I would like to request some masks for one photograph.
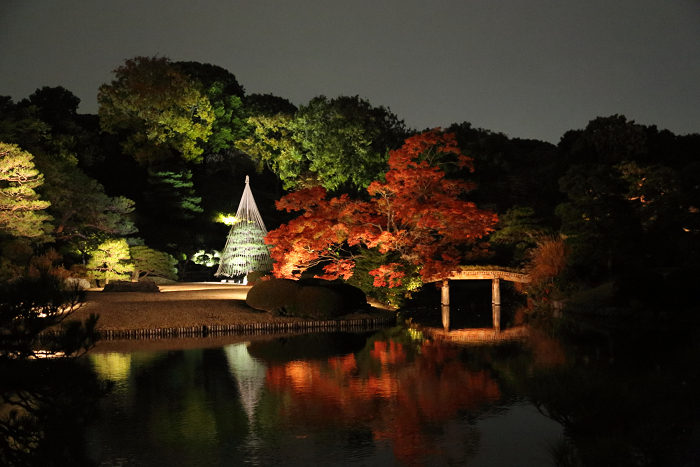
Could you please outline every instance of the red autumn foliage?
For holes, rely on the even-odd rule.
[[[381,253],[398,252],[402,260],[411,265],[419,267],[422,278],[444,276],[456,269],[463,260],[475,259],[487,255],[488,244],[478,241],[492,230],[498,219],[494,213],[476,208],[475,204],[460,199],[461,195],[473,189],[475,184],[461,180],[446,179],[441,164],[451,163],[473,170],[472,160],[461,153],[453,134],[447,134],[436,129],[407,139],[401,149],[390,152],[385,182],[375,181],[368,187],[369,201],[352,200],[348,195],[326,199],[326,190],[321,187],[305,189],[289,194],[276,203],[279,210],[302,211],[302,215],[268,234],[265,241],[272,246],[271,254],[275,262],[273,273],[278,277],[295,278],[310,267],[326,262],[324,279],[351,278],[355,263],[351,247],[377,248]],[[375,277],[374,286],[400,286],[405,274],[400,263],[392,262],[369,272]],[[457,246],[469,247],[461,250]]]

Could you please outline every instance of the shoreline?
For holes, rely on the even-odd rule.
[[[100,289],[88,289],[83,305],[72,313],[68,320],[85,319],[92,313],[100,314],[97,328],[104,340],[151,339],[227,336],[351,329],[359,330],[394,324],[396,317],[395,312],[374,307],[371,312],[355,313],[338,319],[319,321],[294,317],[274,316],[270,313],[253,309],[244,302],[250,286],[225,283],[182,283],[159,286],[160,292],[104,292]]]

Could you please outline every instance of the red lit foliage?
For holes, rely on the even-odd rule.
[[[323,279],[351,278],[359,250],[376,249],[382,254],[397,252],[403,263],[389,262],[371,271],[376,287],[399,287],[406,276],[406,265],[418,270],[423,278],[445,275],[456,268],[462,261],[486,256],[488,244],[479,242],[480,238],[492,231],[497,219],[494,213],[476,208],[475,204],[460,199],[461,195],[473,189],[475,184],[462,180],[446,179],[443,167],[450,163],[473,171],[472,160],[461,153],[452,134],[446,134],[436,129],[407,139],[401,149],[390,152],[385,182],[375,181],[368,187],[369,201],[355,200],[346,195],[327,199],[326,190],[321,187],[308,188],[289,194],[277,202],[277,209],[291,211],[301,211],[302,215],[268,234],[265,241],[272,246],[271,254],[275,262],[273,273],[278,277],[295,278],[312,266],[325,263]]]

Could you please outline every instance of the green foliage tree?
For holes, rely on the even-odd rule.
[[[136,245],[129,248],[131,258],[134,268],[132,274],[132,280],[136,281],[140,278],[150,276],[161,277],[172,280],[177,280],[177,270],[176,266],[178,262],[173,256],[167,253],[150,248],[144,245]]]
[[[40,119],[53,127],[64,124],[71,121],[76,117],[78,108],[81,100],[70,91],[61,86],[54,87],[44,86],[38,89],[26,99],[21,102],[24,106],[35,106]]]
[[[71,163],[47,161],[44,164],[47,182],[42,188],[42,195],[52,203],[46,211],[54,217],[54,228],[52,233],[56,241],[63,245],[67,245],[69,250],[78,251],[84,255],[108,237],[124,236],[137,232],[136,228],[128,215],[134,211],[134,201],[121,196],[111,197],[106,194],[102,185]]]
[[[42,184],[36,190],[40,197],[51,204],[43,212],[53,218],[53,226],[47,226],[47,231],[57,241],[62,252],[85,253],[110,236],[123,236],[137,231],[127,216],[134,210],[133,201],[123,197],[111,197],[106,195],[103,186],[84,172],[79,166],[83,162],[93,163],[98,159],[97,134],[82,127],[76,113],[79,99],[62,87],[51,88],[43,87],[15,106],[9,100],[0,112],[6,119],[5,136],[15,143],[26,142],[35,152],[33,162],[42,176]],[[27,133],[14,129],[25,124],[32,130]]]
[[[568,236],[568,242],[574,249],[572,260],[578,264],[585,265],[594,276],[606,275],[634,264],[639,248],[638,242],[642,239],[642,229],[633,211],[632,206],[624,196],[626,189],[619,172],[610,166],[589,166],[577,165],[572,167],[560,181],[562,191],[568,193],[569,201],[558,206],[556,212],[562,218],[562,232]]]
[[[324,96],[318,96],[305,106],[301,106],[293,116],[280,113],[273,116],[264,115],[248,118],[255,131],[250,137],[237,143],[237,147],[251,156],[261,167],[266,164],[283,180],[286,189],[316,186],[320,185],[330,190],[336,190],[344,187],[356,190],[365,188],[374,180],[379,179],[387,169],[388,151],[400,146],[406,135],[405,125],[392,113],[383,107],[373,107],[369,102],[358,97],[343,96],[329,100]]]
[[[694,267],[700,262],[700,249],[697,245],[700,237],[700,218],[697,200],[699,192],[700,168],[693,154],[700,150],[700,141],[692,135],[681,137],[627,120],[624,116],[616,115],[592,120],[584,130],[566,133],[559,145],[560,158],[569,164],[567,172],[559,181],[561,191],[569,198],[555,209],[562,222],[561,228],[573,250],[571,261],[577,267],[580,276],[596,280],[610,279],[644,269],[664,267]]]
[[[191,172],[181,167],[167,167],[163,166],[153,170],[149,170],[149,187],[146,196],[147,210],[157,217],[164,217],[162,214],[179,219],[191,219],[204,210],[200,207],[201,197],[196,197]]]
[[[43,175],[35,168],[32,155],[15,145],[0,142],[0,231],[14,236],[33,237],[39,237],[45,234],[50,228],[46,222],[50,220],[50,216],[43,212],[51,204],[47,201],[42,201],[34,190],[43,183]]]
[[[329,100],[323,95],[311,100],[308,105],[300,107],[291,125],[295,141],[300,145],[308,165],[305,169],[315,174],[320,185],[333,191],[346,184],[358,189],[364,189],[373,181],[379,179],[387,169],[388,151],[399,147],[407,135],[403,121],[384,107],[373,107],[369,102],[358,97],[342,96]]]
[[[223,68],[214,65],[195,62],[176,62],[172,64],[201,86],[202,92],[209,100],[214,118],[212,124],[212,132],[203,148],[206,153],[218,153],[232,147],[234,142],[242,138],[247,129],[244,108],[242,101],[245,91],[233,74]]]
[[[259,116],[273,116],[278,114],[293,115],[297,112],[298,108],[288,100],[284,98],[270,94],[258,94],[254,93],[243,96],[243,101],[246,114],[248,117]]]
[[[112,239],[104,242],[98,246],[96,250],[92,252],[92,256],[86,265],[87,269],[92,271],[96,279],[103,279],[106,285],[110,279],[121,280],[127,280],[135,265],[129,262],[130,258],[129,247],[125,239]]]
[[[39,118],[36,106],[20,106],[15,104],[9,96],[0,96],[0,141],[16,144],[32,153],[36,153],[41,146],[50,136],[51,127]]]
[[[52,154],[54,158],[74,161],[90,166],[103,157],[98,131],[99,119],[94,115],[77,114],[80,99],[70,91],[60,86],[54,87],[44,86],[17,104],[18,109],[24,110],[35,116],[48,126],[48,131],[39,144],[45,153]]]
[[[250,117],[247,121],[254,131],[246,138],[235,142],[237,148],[247,154],[256,165],[258,172],[267,167],[285,181],[285,188],[289,188],[299,183],[298,178],[301,172],[302,152],[298,145],[292,138],[293,133],[290,127],[293,116],[281,113],[272,116],[262,115]]]
[[[553,213],[554,207],[566,198],[559,192],[558,180],[566,171],[559,162],[555,146],[541,141],[510,138],[505,134],[474,127],[468,122],[450,125],[445,131],[454,132],[459,145],[469,156],[474,158],[474,163],[478,170],[473,174],[468,174],[463,171],[448,170],[448,176],[452,178],[461,178],[468,177],[476,182],[479,188],[474,194],[474,199],[480,204],[491,208],[502,214],[515,206],[529,207],[535,210],[542,222],[550,228],[558,228],[558,223]]]
[[[561,230],[567,237],[567,243],[573,247],[571,261],[579,269],[579,273],[592,279],[599,279],[640,267],[644,262],[644,230],[629,195],[630,186],[621,169],[621,165],[648,160],[650,156],[649,133],[646,128],[616,115],[608,118],[598,118],[590,122],[582,132],[571,134],[560,143],[560,150],[564,153],[562,157],[571,163],[566,173],[559,181],[561,191],[566,194],[568,199],[556,207],[556,213],[562,220]]]
[[[114,71],[116,78],[110,85],[101,85],[98,96],[100,121],[103,131],[114,133],[125,129],[127,135],[123,144],[124,150],[144,164],[171,158],[178,152],[184,160],[200,161],[203,150],[198,141],[206,142],[211,134],[214,117],[211,104],[199,85],[164,57],[137,57],[128,60]]]
[[[544,236],[552,233],[550,229],[543,227],[541,221],[535,217],[535,213],[534,209],[530,207],[514,206],[499,218],[499,222],[497,230],[489,237],[491,243],[511,246],[513,249],[513,258],[515,263],[519,263],[525,259],[527,250],[536,246],[539,240]]]

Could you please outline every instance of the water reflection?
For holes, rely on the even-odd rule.
[[[265,384],[267,368],[262,362],[251,357],[247,349],[248,343],[239,343],[224,347],[224,351],[226,356],[231,374],[234,378],[238,386],[241,402],[249,420],[249,423],[253,424],[255,419],[255,409],[258,403],[260,397],[261,391]]]
[[[578,331],[572,336],[562,335],[570,355],[567,364],[548,368],[536,368],[526,377],[519,378],[524,382],[524,390],[542,412],[563,426],[567,437],[551,445],[551,454],[557,465],[572,466],[613,465],[618,466],[643,466],[668,465],[689,466],[700,465],[700,334],[691,327],[657,327],[599,333]]]
[[[508,393],[492,366],[495,350],[458,347],[427,341],[403,328],[377,333],[344,333],[291,336],[219,348],[147,353],[92,355],[94,365],[103,375],[121,379],[115,391],[103,404],[103,420],[94,426],[88,448],[102,466],[122,465],[222,466],[243,463],[255,465],[462,465],[471,464],[497,465],[498,451],[491,451],[491,459],[479,458],[483,438],[479,425],[488,418],[507,419],[509,405],[520,400]],[[532,409],[517,415],[525,418],[531,432],[554,438],[561,434],[560,427]],[[538,454],[520,465],[540,465],[546,446],[540,442],[530,448]],[[509,433],[500,433],[498,442],[508,439]]]
[[[488,371],[465,362],[459,358],[460,349],[430,342],[412,344],[393,341],[373,340],[361,353],[330,357],[324,360],[298,361],[271,365],[267,374],[267,386],[270,397],[278,398],[277,415],[271,422],[291,426],[301,432],[332,428],[367,434],[375,442],[390,442],[395,458],[402,464],[421,463],[425,457],[446,456],[440,446],[444,433],[443,424],[459,416],[460,411],[474,417],[488,411],[489,405],[502,397],[498,385],[490,376]],[[465,454],[458,460],[465,462],[467,455],[476,453],[479,440],[479,432],[470,428],[467,433],[460,434],[465,445]]]
[[[654,327],[633,330],[590,327],[558,330],[558,338],[532,330],[527,341],[490,345],[455,345],[426,340],[421,333],[401,328],[372,333],[337,333],[276,337],[253,337],[256,341],[215,348],[133,353],[92,352],[86,360],[0,361],[0,466],[129,466],[332,465],[600,466],[700,466],[700,334],[691,327]],[[96,406],[106,391],[104,380],[114,381],[113,391]]]

